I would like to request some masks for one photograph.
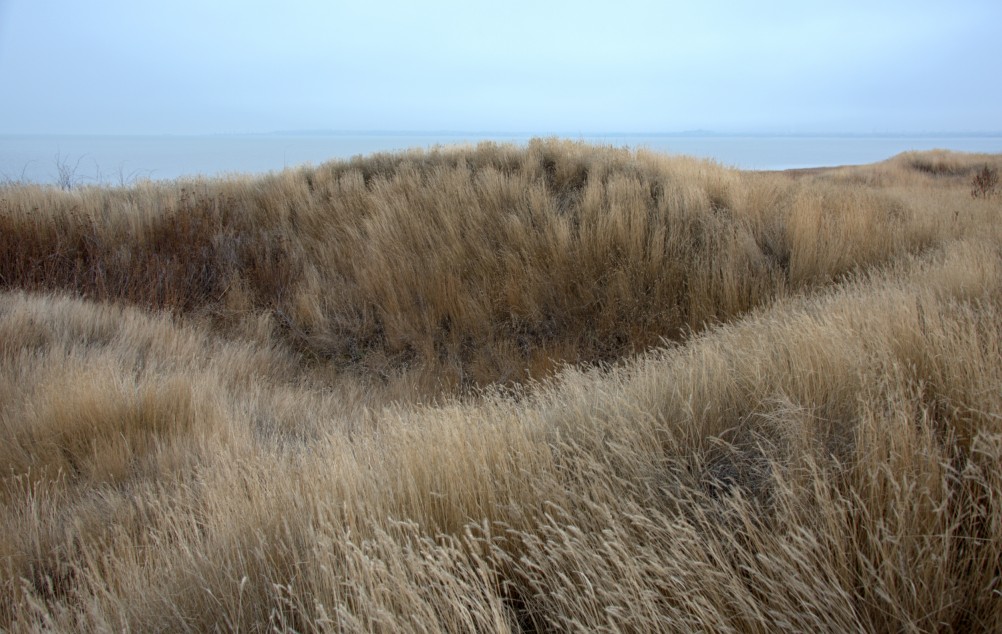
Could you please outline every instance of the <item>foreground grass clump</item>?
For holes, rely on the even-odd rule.
[[[937,153],[904,155],[874,166],[788,174],[741,173],[698,161],[548,141],[519,148],[499,146],[370,157],[254,179],[69,192],[9,187],[0,194],[0,432],[6,440],[0,450],[0,628],[13,631],[208,630],[491,631],[997,631],[1002,628],[1002,244],[999,200],[970,196],[971,175],[1000,158]]]

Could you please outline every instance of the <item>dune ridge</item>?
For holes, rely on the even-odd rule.
[[[1002,166],[1002,155],[907,153],[877,164],[794,174],[741,172],[704,161],[548,139],[520,147],[491,144],[364,157],[257,177],[72,190],[13,185],[0,189],[0,461],[0,628],[12,631],[645,631],[997,631],[1002,625],[1002,201],[971,195],[971,180],[983,166]]]

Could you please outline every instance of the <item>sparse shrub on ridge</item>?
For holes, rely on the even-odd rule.
[[[988,198],[996,194],[999,178],[997,169],[990,167],[986,165],[973,176],[971,195],[975,198]]]

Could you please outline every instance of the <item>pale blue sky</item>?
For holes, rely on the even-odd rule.
[[[405,2],[377,0],[343,2],[227,0],[0,0],[0,133],[231,133],[305,129],[358,130],[434,130],[584,134],[607,132],[665,132],[705,129],[727,132],[837,132],[1002,131],[1002,1],[731,2],[559,1],[530,0]]]

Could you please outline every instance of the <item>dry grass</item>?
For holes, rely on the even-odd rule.
[[[970,178],[1000,157],[932,153],[903,155],[881,164],[798,175],[741,173],[701,161],[539,140],[524,148],[493,146],[367,157],[250,180],[208,181],[64,192],[32,186],[0,190],[0,467],[0,629],[76,631],[336,630],[341,631],[998,631],[1002,626],[1002,208],[998,199],[970,197]]]

